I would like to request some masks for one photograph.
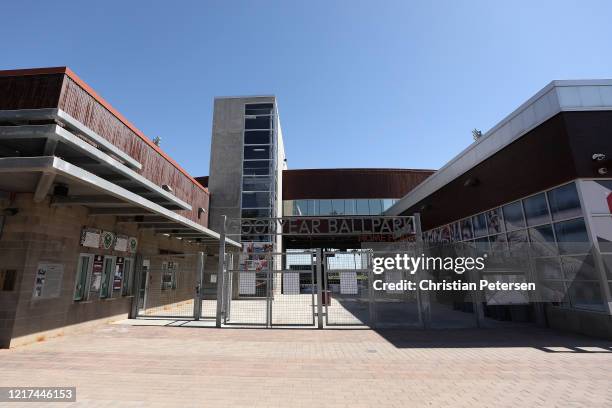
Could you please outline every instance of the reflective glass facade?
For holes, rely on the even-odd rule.
[[[290,209],[290,216],[322,216],[345,215],[380,215],[395,203],[397,199],[315,199],[311,200],[285,200],[285,209]]]

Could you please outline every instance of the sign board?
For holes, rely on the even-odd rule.
[[[101,279],[103,268],[104,256],[100,255],[95,255],[94,260],[92,266],[92,271],[90,287],[90,293],[95,294],[99,292],[101,284]]]
[[[33,294],[33,299],[56,298],[60,296],[64,269],[63,264],[46,262],[40,262],[37,267],[35,278]]]
[[[128,251],[128,241],[129,237],[124,235],[117,235],[116,238],[114,249],[115,251],[126,252]]]
[[[100,230],[91,228],[82,228],[81,234],[80,245],[84,247],[95,248],[100,248]]]

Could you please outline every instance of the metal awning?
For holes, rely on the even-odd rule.
[[[16,192],[32,192],[35,196],[42,194],[40,190],[48,190],[53,183],[60,183],[67,186],[71,196],[65,197],[54,197],[51,206],[80,205],[88,207],[91,215],[119,215],[119,222],[139,223],[139,228],[149,228],[158,233],[163,233],[179,238],[205,243],[218,243],[220,239],[219,234],[162,206],[140,195],[56,156],[40,156],[38,157],[14,157],[0,158],[0,190]],[[242,244],[226,238],[226,243],[239,248]]]

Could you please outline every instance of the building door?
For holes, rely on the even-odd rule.
[[[149,270],[150,260],[146,259],[143,262],[142,266],[140,280],[139,278],[140,285],[138,289],[138,314],[143,313],[146,308],[147,289],[149,286],[150,281]]]

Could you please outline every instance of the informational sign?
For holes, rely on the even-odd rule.
[[[101,233],[100,242],[100,246],[104,249],[109,250],[113,248],[115,243],[116,237],[114,233],[109,231],[104,231]]]
[[[256,295],[256,272],[241,272],[239,279],[239,295]]]
[[[101,233],[99,229],[87,228],[82,228],[81,234],[80,245],[84,247],[95,248],[100,248]]]
[[[121,289],[123,279],[124,269],[125,262],[123,257],[118,257],[116,258],[115,269],[113,279],[113,290],[116,291],[122,290]]]
[[[284,272],[283,275],[283,294],[290,295],[300,295],[300,274],[297,272]]]
[[[60,296],[64,269],[63,264],[46,262],[40,262],[37,267],[35,278],[33,294],[33,299],[38,299],[55,298]]]
[[[358,294],[357,273],[355,272],[340,272],[340,294]]]
[[[100,289],[101,285],[101,280],[103,269],[104,260],[104,256],[100,255],[95,255],[94,260],[92,266],[92,273],[90,287],[90,293],[98,293]]]
[[[128,243],[129,237],[125,235],[117,235],[116,237],[114,249],[115,251],[126,252],[128,251]]]

